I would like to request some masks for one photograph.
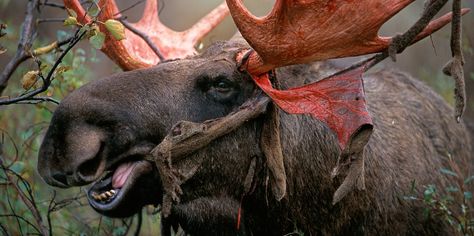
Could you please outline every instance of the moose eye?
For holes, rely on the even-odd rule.
[[[215,83],[213,87],[214,87],[217,92],[225,93],[230,91],[232,88],[232,86],[230,82],[224,80],[220,80]]]

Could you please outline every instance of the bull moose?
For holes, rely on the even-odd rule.
[[[126,71],[92,82],[73,92],[62,101],[56,110],[39,152],[38,171],[48,184],[62,188],[91,184],[87,194],[90,205],[101,214],[113,217],[132,216],[147,204],[162,205],[163,234],[169,234],[171,227],[179,226],[191,235],[286,235],[297,230],[310,235],[448,235],[452,233],[444,219],[422,215],[425,207],[422,202],[404,200],[413,187],[420,192],[425,185],[449,186],[449,176],[439,174],[439,170],[453,160],[468,171],[473,162],[470,158],[473,151],[469,130],[463,122],[452,118],[453,110],[443,99],[420,82],[401,72],[387,69],[361,75],[365,70],[382,59],[402,51],[408,45],[430,34],[451,20],[450,13],[430,23],[425,19],[414,31],[392,38],[377,36],[377,30],[386,21],[413,0],[309,1],[279,0],[266,18],[256,18],[244,9],[240,0],[227,0],[228,7],[241,33],[228,41],[215,43],[200,55],[195,55],[194,44],[222,19],[229,11],[224,3],[188,31],[178,33],[165,28],[156,17],[157,1],[148,1],[143,19],[133,26],[136,32],[146,32],[159,49],[154,53],[140,36],[127,30],[126,39],[119,41],[108,35],[102,50]],[[343,72],[326,59],[378,53],[374,58]],[[99,1],[102,12],[98,19],[116,18],[117,7],[112,1]],[[85,16],[78,19],[85,24],[92,21],[85,13],[78,1],[64,1],[67,7]],[[431,1],[422,17],[433,16],[447,1]]]

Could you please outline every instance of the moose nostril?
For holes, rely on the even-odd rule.
[[[89,182],[87,181],[92,181],[94,180],[96,175],[99,171],[99,170],[101,163],[101,159],[99,158],[94,158],[89,160],[88,160],[81,164],[78,169],[78,174],[80,178],[84,181]]]
[[[52,178],[58,182],[66,186],[68,185],[67,176],[65,174],[57,173],[52,175]]]

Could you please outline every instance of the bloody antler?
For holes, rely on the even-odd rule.
[[[257,18],[247,11],[240,0],[226,0],[234,20],[241,33],[256,52],[250,56],[247,70],[251,73],[257,75],[278,67],[286,65],[306,63],[312,61],[361,55],[379,52],[387,49],[391,42],[391,37],[378,37],[378,31],[384,23],[414,0],[304,0],[277,0],[273,9],[268,15],[262,18]],[[427,36],[451,21],[450,15],[446,15],[430,23],[420,34],[416,41]],[[468,10],[463,10],[464,14]]]
[[[158,18],[158,4],[156,0],[148,0],[145,9],[143,16],[137,23],[131,24],[137,29],[148,34],[149,37],[154,43],[159,50],[163,57],[167,59],[182,58],[196,53],[194,47],[199,41],[202,38],[227,16],[229,12],[225,3],[221,4],[189,29],[182,32],[176,32],[163,25]],[[107,34],[104,46],[101,50],[124,70],[131,70],[153,66],[160,61],[156,54],[152,51],[143,39],[130,31],[126,30],[126,38],[119,41]],[[115,19],[121,17],[115,1],[109,0],[100,0],[98,4],[101,10],[98,20],[104,22],[109,19]],[[91,22],[91,18],[86,15],[85,11],[78,0],[64,0],[65,6],[77,13],[78,21],[83,24]],[[101,32],[107,32],[105,28],[101,25]]]
[[[366,106],[362,77],[362,73],[379,61],[402,51],[411,43],[415,42],[431,34],[451,21],[452,15],[448,14],[430,23],[432,18],[448,0],[431,0],[422,16],[405,34],[391,38],[378,36],[378,31],[384,23],[414,0],[277,0],[273,9],[268,15],[262,18],[256,18],[243,7],[242,0],[226,0],[234,20],[242,35],[255,50],[244,56],[240,54],[237,59],[242,61],[242,69],[247,70],[257,85],[284,111],[294,114],[309,114],[326,124],[334,131],[337,136],[341,150],[336,166],[331,176],[336,177],[343,167],[349,166],[346,177],[333,196],[333,204],[337,203],[354,188],[364,189],[364,148],[369,140],[373,127],[372,120]],[[376,56],[341,73],[304,86],[283,91],[274,89],[269,78],[275,68],[287,65],[307,63],[313,61],[383,52]],[[468,13],[468,9],[458,10],[457,15]],[[274,163],[284,163],[280,160]]]

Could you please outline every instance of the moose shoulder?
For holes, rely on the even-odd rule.
[[[283,235],[298,230],[311,235],[381,234],[386,235],[409,234],[424,234],[431,235],[449,232],[442,220],[423,217],[423,202],[403,200],[411,191],[413,182],[417,192],[423,191],[423,185],[434,184],[441,187],[448,187],[448,177],[439,173],[440,168],[447,166],[450,157],[466,168],[472,165],[470,138],[464,125],[456,123],[452,116],[453,111],[442,99],[423,84],[402,73],[393,71],[381,71],[365,75],[364,82],[369,113],[373,117],[374,131],[365,149],[365,190],[351,192],[338,203],[332,204],[332,196],[343,180],[339,177],[332,179],[331,174],[340,152],[336,135],[323,123],[306,115],[290,115],[280,111],[280,136],[287,182],[286,196],[279,202],[273,197],[268,181],[269,171],[259,143],[262,127],[267,120],[262,116],[246,121],[242,126],[193,153],[171,164],[183,175],[192,173],[181,186],[180,202],[174,205],[165,221],[173,225],[179,224],[186,232],[197,235],[210,234]],[[153,68],[121,73],[89,83],[64,99],[55,112],[39,153],[38,171],[47,183],[61,188],[93,183],[88,192],[88,198],[92,207],[100,213],[115,217],[130,216],[147,204],[161,204],[163,194],[162,179],[154,164],[144,159],[162,140],[175,123],[182,120],[199,122],[224,116],[235,110],[251,97],[256,87],[248,75],[239,71],[235,58],[238,51],[249,46],[239,41],[231,41],[224,43],[216,43],[200,56],[162,63]],[[278,68],[276,74],[285,89],[317,80],[335,71],[329,63],[319,62],[311,64]]]

